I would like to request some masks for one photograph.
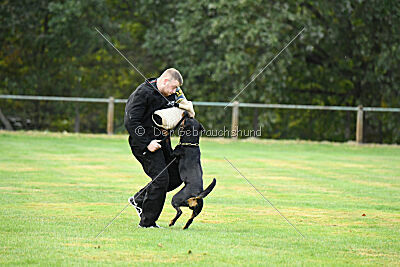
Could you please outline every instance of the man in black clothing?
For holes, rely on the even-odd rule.
[[[135,157],[141,164],[145,173],[153,180],[128,200],[136,209],[141,219],[138,227],[151,227],[160,228],[156,223],[161,213],[165,201],[166,193],[175,189],[182,184],[179,174],[178,165],[178,161],[174,160],[167,170],[162,171],[174,158],[172,154],[171,141],[169,137],[162,141],[161,130],[157,128],[152,119],[152,114],[157,110],[164,109],[175,105],[179,102],[188,102],[179,86],[183,83],[182,75],[175,69],[171,68],[166,70],[158,79],[148,79],[143,83],[133,92],[129,98],[125,108],[124,124],[129,134],[129,142],[132,152]],[[189,112],[194,116],[192,105],[190,105]],[[180,105],[181,108],[187,109],[187,105]]]

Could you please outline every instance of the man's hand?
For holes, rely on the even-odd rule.
[[[147,149],[151,152],[154,152],[162,147],[161,146],[161,145],[158,143],[162,141],[160,140],[152,140],[148,146],[147,145]]]

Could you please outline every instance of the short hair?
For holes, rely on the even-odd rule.
[[[183,80],[182,76],[179,71],[174,68],[169,68],[163,72],[162,76],[168,75],[171,79],[178,81],[180,86],[182,86],[183,82]]]

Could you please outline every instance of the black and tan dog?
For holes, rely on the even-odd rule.
[[[203,178],[202,180],[203,173],[200,158],[200,154],[199,141],[201,133],[204,129],[202,125],[194,118],[186,118],[183,122],[179,133],[180,135],[180,142],[175,148],[174,153],[179,159],[179,166],[180,176],[185,185],[172,199],[171,204],[177,210],[177,214],[170,222],[169,226],[173,226],[177,220],[182,214],[180,207],[189,207],[193,212],[183,229],[187,229],[193,221],[196,216],[199,215],[203,207],[203,199],[212,191],[216,184],[216,179],[214,178],[211,184],[203,191]]]

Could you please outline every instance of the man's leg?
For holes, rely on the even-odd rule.
[[[150,154],[149,152],[139,161],[142,163],[143,168],[146,173],[152,180],[148,185],[146,189],[142,189],[135,195],[138,205],[142,204],[141,205],[142,210],[140,226],[153,226],[158,219],[161,213],[162,209],[164,205],[166,195],[166,191],[168,187],[169,177],[168,171],[164,168],[167,166],[168,162],[166,163],[164,156],[161,150],[158,150]]]
[[[145,190],[146,192],[146,187],[147,185],[140,190],[134,195],[134,201],[138,207],[142,209],[144,198],[144,197],[146,193]]]
[[[131,201],[132,197],[128,200],[135,206],[136,210],[138,206],[141,214],[143,203],[144,198],[145,194],[146,186],[144,187],[140,190],[133,196],[133,201],[132,199]],[[132,145],[132,143],[131,136],[129,136],[128,140],[131,150],[132,153],[142,166],[144,169],[145,160],[144,156],[136,152]],[[138,213],[139,215],[139,210]]]
[[[137,207],[144,212],[140,215],[141,219],[141,225],[145,226],[154,219],[154,223],[158,218],[162,210],[166,193],[160,195],[161,191],[159,187],[164,185],[165,181],[168,181],[167,190],[168,192],[173,190],[180,186],[182,183],[179,172],[179,161],[172,155],[172,151],[170,139],[168,137],[162,144],[162,148],[153,153],[148,153],[144,156],[135,152],[134,148],[131,146],[132,153],[141,164],[145,172],[150,176],[152,180],[159,174],[157,180],[161,181],[150,182],[150,186],[147,185],[134,195],[135,208]],[[156,187],[151,189],[150,193],[147,192],[153,183],[157,183]],[[160,172],[170,163],[168,171]],[[162,203],[156,205],[156,208],[151,207],[151,203]],[[146,203],[146,207],[144,207],[145,198],[147,194]],[[156,200],[154,200],[154,195],[156,195]],[[129,143],[131,144],[130,140],[129,138]],[[144,208],[147,211],[143,211]],[[162,153],[163,157],[160,156]]]

